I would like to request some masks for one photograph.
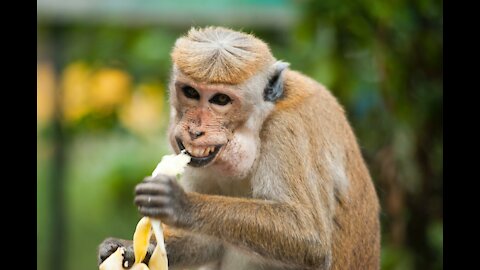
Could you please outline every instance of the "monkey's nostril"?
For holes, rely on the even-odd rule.
[[[195,132],[189,131],[190,136],[192,140],[193,140],[205,134],[205,132],[199,131],[193,131]]]

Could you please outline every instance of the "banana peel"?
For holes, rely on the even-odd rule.
[[[151,223],[149,217],[143,217],[137,224],[135,232],[133,238],[134,249],[134,253],[135,259],[134,264],[138,264],[142,262],[146,255],[151,235]]]
[[[143,217],[137,224],[133,237],[133,244],[135,261],[130,270],[168,270],[168,262],[163,235],[163,230],[160,220]],[[185,167],[192,158],[183,151],[177,155],[167,155],[163,156],[161,161],[157,166],[152,174],[153,177],[159,174],[165,174],[169,176],[175,176],[183,173]],[[122,264],[125,250],[123,247],[120,247],[99,266],[99,270],[121,270],[125,269]],[[142,262],[146,255],[152,234],[152,230],[156,238],[157,244],[149,261],[148,266]]]

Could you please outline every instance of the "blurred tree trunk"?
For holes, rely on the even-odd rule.
[[[65,218],[65,200],[64,196],[65,192],[65,136],[62,124],[62,91],[60,82],[64,59],[62,53],[64,49],[62,45],[63,41],[63,30],[61,26],[53,26],[51,33],[51,48],[50,58],[53,63],[54,73],[56,82],[54,96],[53,132],[52,136],[53,144],[53,156],[51,181],[50,185],[51,191],[50,205],[51,213],[51,228],[49,246],[50,251],[48,261],[49,269],[54,270],[61,270],[65,269],[66,245]]]
[[[398,248],[403,246],[405,242],[405,229],[406,225],[405,214],[405,191],[400,182],[399,176],[394,154],[392,147],[389,145],[377,152],[375,162],[379,168],[378,169],[379,180],[387,195],[383,198],[384,204],[383,209],[386,213],[388,217],[387,228],[385,229],[389,234],[389,242],[394,246]]]
[[[438,126],[438,119],[427,119],[417,135],[417,139],[415,157],[420,167],[422,181],[418,192],[410,194],[407,203],[410,213],[411,222],[409,222],[407,238],[408,244],[417,255],[416,265],[416,269],[433,269],[432,263],[437,257],[428,241],[428,227],[432,221],[442,219],[442,204],[441,200],[435,200],[439,195],[443,193],[441,190],[436,190],[434,182],[441,181],[432,166],[431,154],[436,143],[432,139],[437,134],[441,133],[441,124]]]

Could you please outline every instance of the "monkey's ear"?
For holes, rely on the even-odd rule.
[[[282,77],[283,72],[289,65],[290,64],[285,62],[279,61],[278,61],[274,64],[275,70],[267,85],[264,90],[264,100],[267,101],[274,102],[281,98],[283,95],[283,75]]]

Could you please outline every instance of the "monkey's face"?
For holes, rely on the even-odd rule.
[[[238,91],[228,86],[222,85],[215,85],[201,84],[190,81],[175,80],[171,87],[171,104],[172,114],[170,123],[169,138],[171,144],[176,153],[185,150],[192,158],[189,165],[195,167],[205,167],[214,164],[219,164],[232,163],[232,156],[238,153],[238,148],[234,144],[235,131],[245,120],[245,104],[241,104],[243,99]]]

